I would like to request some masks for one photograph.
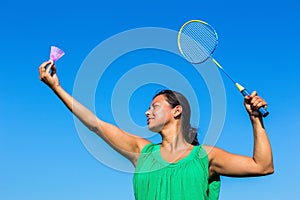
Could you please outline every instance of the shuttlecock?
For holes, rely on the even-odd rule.
[[[59,48],[55,46],[51,46],[50,57],[50,59],[49,60],[53,62],[55,62],[59,59],[65,54],[64,51]]]

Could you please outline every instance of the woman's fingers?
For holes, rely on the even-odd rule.
[[[46,67],[52,62],[50,61],[46,61],[44,62],[40,65],[39,70],[41,72],[46,71]]]
[[[53,68],[54,64],[51,60],[50,62],[46,68],[46,73],[49,73],[50,75],[50,70]]]
[[[261,107],[267,108],[267,104],[266,102],[262,97],[258,96],[257,92],[255,91],[253,91],[250,96],[245,96],[245,105],[247,110],[249,114],[254,115],[259,115],[258,113],[258,109]]]
[[[259,96],[254,96],[251,101],[251,106],[255,109],[260,109],[258,108],[263,107],[267,106],[267,104],[265,100]]]
[[[51,61],[47,61],[45,62],[44,62],[40,65],[39,70],[40,76],[40,80],[46,83],[49,83],[47,82],[51,81],[51,77],[53,74],[53,69],[50,75],[50,70],[54,68],[55,68],[54,63]]]

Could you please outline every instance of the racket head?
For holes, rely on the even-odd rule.
[[[217,47],[218,43],[218,37],[217,33],[213,27],[206,22],[201,20],[190,20],[183,25],[180,29],[178,35],[178,47],[180,52],[187,61],[194,64],[199,64],[204,62],[211,57]]]

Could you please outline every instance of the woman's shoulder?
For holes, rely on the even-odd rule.
[[[141,153],[149,153],[155,151],[159,149],[160,143],[159,144],[151,143],[151,142],[147,144],[142,148]]]
[[[219,154],[219,152],[225,151],[223,150],[222,149],[215,146],[206,145],[202,145],[202,147],[206,153],[208,157],[209,161],[211,161],[214,157],[215,156]]]

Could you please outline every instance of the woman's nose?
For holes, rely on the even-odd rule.
[[[148,117],[150,114],[150,109],[148,109],[145,113],[146,116]]]

